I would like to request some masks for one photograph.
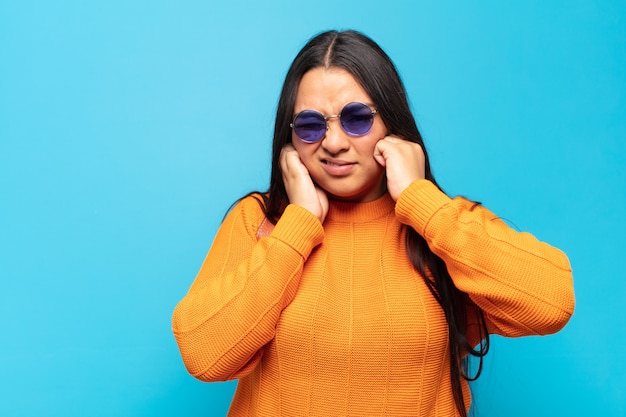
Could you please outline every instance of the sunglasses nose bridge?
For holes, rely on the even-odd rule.
[[[332,115],[324,116],[324,119],[326,123],[326,130],[328,131],[330,128],[329,123],[329,119],[338,119],[339,121],[340,115],[338,114],[336,115]]]

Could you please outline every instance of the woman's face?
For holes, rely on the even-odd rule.
[[[387,190],[383,167],[377,163],[373,156],[376,143],[387,135],[387,130],[379,115],[375,114],[372,129],[364,136],[350,136],[342,128],[338,119],[334,118],[328,120],[328,129],[324,138],[315,143],[304,143],[292,130],[292,143],[315,183],[327,192],[331,199],[359,202],[371,201],[381,196]],[[308,109],[317,111],[327,116],[339,114],[345,105],[352,102],[362,102],[375,109],[371,99],[350,73],[343,69],[318,67],[307,72],[301,79],[296,96],[294,114]]]

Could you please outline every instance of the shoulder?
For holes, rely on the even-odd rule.
[[[225,223],[233,221],[238,222],[242,222],[249,235],[255,235],[265,218],[265,213],[264,209],[265,205],[263,197],[260,193],[255,192],[244,196],[235,202],[230,209],[224,220]]]

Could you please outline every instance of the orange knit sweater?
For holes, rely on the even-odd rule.
[[[239,380],[229,416],[457,416],[450,381],[447,327],[443,312],[406,256],[404,225],[409,225],[425,237],[431,249],[444,260],[456,286],[484,311],[490,332],[512,337],[556,332],[565,325],[573,312],[574,301],[571,270],[565,254],[530,235],[513,231],[483,207],[471,208],[472,203],[462,198],[450,199],[427,180],[419,180],[406,189],[395,204],[388,194],[373,202],[359,204],[332,202],[324,224],[303,208],[290,204],[269,236],[256,240],[256,232],[264,216],[253,197],[242,200],[225,219],[191,289],[174,310],[173,329],[186,367],[193,376],[205,381]]]

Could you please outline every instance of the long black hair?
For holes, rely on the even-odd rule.
[[[350,73],[370,96],[390,134],[417,143],[425,150],[425,178],[440,188],[433,176],[423,140],[410,109],[405,88],[393,63],[384,51],[373,40],[356,31],[326,31],[312,38],[297,55],[287,73],[278,104],[275,123],[272,154],[272,169],[268,193],[260,194],[263,199],[262,204],[266,217],[275,224],[289,202],[283,181],[279,160],[281,149],[292,141],[291,125],[298,86],[304,74],[315,68],[341,68]],[[468,308],[471,303],[468,296],[455,287],[443,260],[432,252],[424,239],[413,228],[406,226],[406,245],[407,255],[440,305],[446,317],[449,331],[451,383],[456,406],[462,417],[468,416],[462,380],[471,381],[477,379],[482,369],[483,356],[488,352],[489,340],[485,319],[479,308]],[[469,311],[476,315],[480,345],[476,350],[467,336]],[[480,359],[477,371],[470,377],[468,359],[471,355]]]

